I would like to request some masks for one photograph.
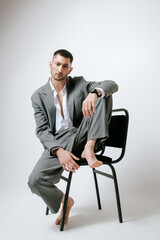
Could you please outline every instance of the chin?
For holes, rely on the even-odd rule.
[[[58,81],[62,81],[66,78],[56,78],[55,76],[54,80]]]

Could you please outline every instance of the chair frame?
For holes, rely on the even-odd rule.
[[[123,223],[123,220],[121,206],[119,190],[116,172],[114,166],[112,165],[120,161],[124,156],[126,148],[126,144],[127,138],[128,129],[129,115],[127,110],[123,108],[119,108],[121,109],[116,109],[112,110],[112,113],[123,112],[123,114],[125,117],[125,131],[123,136],[124,138],[124,142],[122,147],[119,148],[121,148],[121,152],[119,156],[116,160],[112,160],[111,158],[104,156],[103,155],[105,148],[103,149],[99,155],[96,154],[97,159],[101,161],[103,161],[104,164],[109,166],[111,170],[112,174],[109,174],[101,171],[94,168],[91,170],[93,170],[93,174],[95,185],[97,200],[98,205],[98,209],[101,210],[101,204],[99,191],[97,178],[97,174],[104,176],[113,180],[114,182],[115,191],[116,197],[117,206],[119,221],[121,223]],[[65,218],[66,214],[67,205],[69,194],[71,183],[73,173],[70,171],[68,175],[68,178],[63,176],[60,178],[67,182],[67,183],[64,202],[63,209],[62,219],[60,227],[60,231],[63,231],[64,227]],[[46,215],[50,214],[49,213],[49,209],[47,206],[46,211]],[[79,165],[83,165],[88,166],[87,165],[86,161],[84,164],[83,163]],[[117,115],[120,116],[122,115]],[[80,159],[83,160],[85,159]]]

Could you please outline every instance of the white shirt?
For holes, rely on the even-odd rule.
[[[57,94],[56,90],[52,84],[50,79],[50,84],[54,98],[54,101],[56,109],[56,124],[55,133],[57,134],[62,132],[67,129],[71,128],[73,125],[73,124],[70,118],[69,113],[67,106],[67,101],[66,84],[64,87],[62,91],[62,105],[64,117],[64,120],[61,114],[61,109],[58,98],[57,99]]]
[[[67,129],[71,128],[73,125],[73,124],[70,118],[69,113],[67,106],[67,98],[66,87],[66,83],[62,91],[62,109],[63,107],[64,120],[61,114],[61,109],[58,98],[57,99],[57,94],[56,90],[52,84],[50,78],[50,81],[49,81],[52,91],[54,97],[54,101],[56,109],[56,124],[55,133],[58,134],[62,132]],[[98,89],[102,92],[102,94],[101,98],[103,98],[105,95],[104,90],[100,88],[95,88]]]

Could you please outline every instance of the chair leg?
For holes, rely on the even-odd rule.
[[[50,214],[49,213],[49,209],[50,208],[46,207],[46,215]]]
[[[69,193],[71,182],[72,176],[72,172],[69,172],[69,177],[68,178],[66,190],[64,202],[63,209],[62,219],[60,229],[60,231],[63,231],[64,227],[64,225],[66,213],[67,206]]]
[[[109,165],[111,168],[113,175],[114,179],[114,183],[116,196],[117,206],[118,210],[119,222],[122,223],[123,223],[122,213],[121,208],[120,198],[118,184],[116,173],[115,169],[114,169],[113,165]]]
[[[101,210],[101,204],[99,191],[97,177],[95,171],[95,169],[93,169],[93,173],[95,184],[96,191],[98,206],[99,210]]]

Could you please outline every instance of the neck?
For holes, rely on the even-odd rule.
[[[59,81],[55,80],[52,76],[51,78],[51,82],[52,84],[56,90],[58,92],[62,91],[66,82],[66,79]]]

